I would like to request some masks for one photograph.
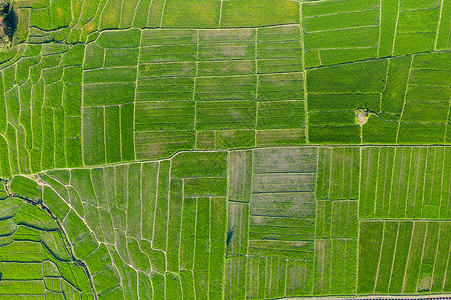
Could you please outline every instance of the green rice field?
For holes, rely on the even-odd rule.
[[[106,299],[155,300],[316,299],[396,297],[449,297],[451,286],[451,0],[14,0],[0,0],[0,299]]]

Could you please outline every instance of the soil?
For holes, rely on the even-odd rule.
[[[363,126],[365,123],[366,125],[368,112],[366,109],[359,109],[357,110],[356,111],[356,122],[358,125]]]

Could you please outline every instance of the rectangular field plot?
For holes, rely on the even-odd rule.
[[[228,210],[227,245],[226,251],[227,255],[246,255],[248,250],[249,230],[249,204],[246,203],[230,202],[228,204]]]
[[[113,105],[129,103],[133,102],[135,98],[135,82],[126,82],[124,83],[103,83],[87,84],[83,85],[83,104],[86,106]]]
[[[316,198],[320,200],[353,200],[357,199],[359,178],[359,161],[360,159],[359,148],[355,147],[319,147],[318,159],[316,191]]]
[[[439,21],[441,11],[440,6],[440,2],[437,1],[432,7],[425,8],[421,6],[412,7],[403,9],[402,4],[398,13],[398,17],[396,29],[396,35],[394,43],[394,55],[402,55],[415,53],[432,51],[435,47],[437,25]]]
[[[292,72],[302,72],[302,57],[300,28],[299,25],[287,25],[285,26],[277,26],[257,29],[257,73],[262,74]]]
[[[313,193],[313,180],[314,176],[273,175],[260,175],[254,177],[252,204],[251,211],[257,215],[264,215],[269,214],[273,211],[277,211],[277,215],[286,216],[294,216],[298,215],[305,216],[311,216],[315,214],[315,206]]]
[[[189,77],[154,77],[156,78],[151,78],[139,80],[136,90],[136,101],[148,101],[183,100],[187,101],[192,100],[193,95],[194,83],[194,79]]]
[[[257,130],[274,129],[283,129],[305,128],[305,114],[304,101],[298,101],[282,101],[260,102],[257,105]]]
[[[445,133],[449,117],[448,113],[450,93],[449,84],[449,79],[451,68],[448,62],[451,56],[447,53],[424,54],[416,55],[412,58],[404,105],[401,116],[401,122],[397,142],[401,144],[422,144],[426,142],[433,143],[442,143],[446,140]],[[417,134],[412,135],[413,131]]]
[[[394,0],[382,0],[380,8],[380,33],[379,42],[378,57],[384,57],[392,55],[393,51],[393,42],[395,37],[396,25],[396,21],[399,8],[398,1]]]
[[[301,129],[279,129],[261,130],[257,130],[255,134],[256,145],[261,147],[270,146],[295,146],[302,145],[306,143],[306,129],[305,128]]]
[[[317,144],[360,144],[362,137],[362,130],[357,121],[357,111],[362,110],[379,113],[381,109],[381,94],[384,90],[387,67],[387,61],[383,60],[378,61],[360,62],[309,70],[307,72],[307,83],[309,111],[309,142]],[[365,129],[370,125],[366,125]]]
[[[223,76],[246,75],[250,75],[255,74],[256,64],[254,60],[235,60],[211,61],[198,61],[198,76]]]
[[[167,44],[179,45],[197,43],[197,34],[195,30],[187,29],[184,30],[180,29],[147,29],[142,31],[141,46],[155,46]]]
[[[206,101],[229,100],[254,100],[255,98],[257,77],[254,75],[249,76],[243,76],[223,77],[219,76],[215,77],[202,77],[197,79],[194,97],[194,101]]]
[[[274,240],[293,241],[300,241],[307,240],[311,241],[314,237],[313,233],[311,230],[315,222],[314,220],[303,220],[295,217],[279,217],[251,216],[249,226],[249,240],[253,241],[258,240]],[[287,244],[287,250],[288,248],[288,242]]]
[[[251,151],[234,151],[230,153],[228,159],[228,197],[229,201],[240,202],[244,202],[248,203],[251,198],[252,166],[253,159]]]
[[[83,126],[82,131],[83,135],[82,146],[85,165],[94,165],[99,164],[133,160],[135,151],[134,147],[133,110],[133,104],[126,104],[124,105],[83,107],[83,111],[82,122]],[[67,128],[68,133],[74,130],[78,127],[78,119],[68,119],[77,123],[67,122],[71,127]],[[69,141],[74,141],[71,139],[66,141],[66,148]],[[74,155],[70,151],[69,154]],[[71,133],[76,135],[78,133]],[[77,145],[70,145],[73,147]]]
[[[255,39],[256,31],[253,29],[241,29],[232,29],[210,30],[199,30],[198,59],[201,61],[213,61],[236,60],[245,60],[254,59],[256,48]]]
[[[104,67],[123,67],[130,66],[136,68],[138,61],[138,49],[121,48],[117,49],[105,49],[105,56]]]
[[[388,59],[387,78],[385,89],[382,94],[381,101],[381,107],[382,111],[393,114],[393,118],[399,121],[399,117],[402,111],[403,104],[410,72],[412,61],[412,57],[405,57],[397,57]]]
[[[404,107],[404,112],[403,110],[401,122],[407,122],[442,123],[446,123],[448,119],[448,111],[449,103],[445,102],[407,102]]]
[[[403,145],[404,144],[441,144],[445,141],[446,137],[445,137],[447,125],[446,123],[400,123],[398,133],[397,144]]]
[[[263,74],[258,77],[257,101],[289,100],[304,100],[304,87],[303,82],[304,78],[303,73],[284,73],[282,74]]]
[[[136,97],[137,101],[155,101],[178,100],[193,100],[194,76],[196,76],[197,42],[197,32],[193,30],[155,30],[149,29],[142,32],[141,46],[138,69],[138,80],[136,92]]]
[[[449,171],[446,167],[451,159],[451,153],[448,148],[440,147],[370,147],[362,149],[362,171],[360,197],[360,218],[372,219],[377,218],[400,218],[419,219],[423,218],[432,219],[447,219],[449,215],[449,204],[450,194]]]
[[[192,130],[194,127],[194,102],[188,101],[165,101],[161,102],[137,102],[135,110],[135,130],[139,132],[162,130]]]
[[[248,148],[255,146],[255,131],[251,129],[244,129],[242,130],[214,130],[196,131],[196,149],[201,150],[214,150],[225,149]]]
[[[354,200],[333,201],[325,200],[317,200],[316,225],[316,238],[357,238],[358,224],[358,201]]]
[[[387,60],[374,60],[376,61],[361,62],[308,70],[307,75],[307,88],[309,93],[320,94],[370,94],[383,92],[386,75],[387,65]]]
[[[268,299],[280,297],[285,297],[307,295],[311,294],[313,271],[312,273],[313,262],[300,259],[291,259],[272,257],[246,256],[248,257],[232,257],[227,261],[226,266],[225,299],[240,299],[244,298],[251,299]]]
[[[357,270],[357,240],[353,239],[317,239],[315,242],[315,257],[314,278],[313,295],[339,295],[354,294],[356,290]]]
[[[246,289],[245,291],[246,277],[246,256],[232,256],[227,259],[225,265],[225,274],[224,295],[224,299],[239,299],[245,297]],[[265,260],[263,257],[262,259],[263,263]],[[265,274],[263,270],[263,275]]]
[[[181,0],[169,0],[163,3],[164,8],[160,26],[166,27],[211,28],[216,28],[219,26],[220,12],[220,1],[214,0],[206,0],[208,1],[197,0],[192,2],[188,2]]]
[[[206,101],[198,102],[196,106],[196,121],[195,130],[220,130],[243,129],[255,129],[256,107],[256,101],[234,101],[229,102],[225,101],[213,101],[215,102]]]
[[[305,143],[304,75],[302,71],[302,56],[299,25],[281,25],[254,29],[244,28],[222,29],[146,29],[142,31],[135,98],[137,102],[159,102],[153,104],[147,103],[137,105],[135,130],[141,133],[136,135],[136,145],[140,152],[144,152],[142,145],[143,132],[148,133],[169,130],[174,130],[180,133],[194,129],[196,133],[196,149],[211,150],[250,147],[254,146],[258,138],[258,145],[296,145]],[[177,136],[172,141],[166,140],[161,144],[176,144]],[[186,104],[170,103],[173,101],[186,101]],[[182,150],[187,148],[174,146],[174,149]],[[132,76],[120,80],[133,80]],[[159,148],[150,151],[160,152]],[[190,112],[195,106],[195,113]],[[284,112],[289,105],[288,112]]]
[[[254,150],[254,161],[253,166],[254,170],[252,196],[250,204],[249,243],[249,254],[264,255],[311,260],[313,256],[313,245],[315,222],[315,193],[314,195],[316,160],[316,148],[280,148],[276,149],[264,149]]]
[[[153,63],[176,62],[187,62],[196,60],[197,56],[197,49],[196,40],[190,42],[184,43],[184,39],[178,39],[176,35],[172,41],[167,44],[166,45],[165,40],[157,38],[152,40],[150,45],[146,44],[148,40],[143,39],[142,43],[142,47],[139,59],[139,63]],[[195,37],[192,38],[194,39],[196,38],[194,30],[191,34]],[[168,38],[173,37],[169,32]],[[154,42],[161,41],[161,44]],[[165,30],[160,33],[166,32]]]
[[[448,276],[444,274],[446,268],[445,264],[449,262],[449,252],[450,242],[448,238],[451,226],[449,222],[421,221],[363,221],[360,225],[359,258],[358,283],[357,294],[369,294],[373,293],[384,294],[417,293],[444,292],[449,290],[448,281]]]
[[[268,59],[260,59],[256,61],[257,69],[258,74],[267,74],[283,72],[298,72],[302,71],[302,57],[296,57],[294,58],[290,58]]]
[[[185,77],[194,77],[196,74],[196,63],[193,61],[188,61],[184,62],[165,62],[147,63],[143,63],[139,64],[138,69],[138,79],[140,80],[152,78],[173,77],[182,75]]]
[[[83,79],[85,84],[97,83],[108,82],[136,82],[136,76],[137,71],[135,67],[118,67],[116,68],[106,68],[90,70],[84,71],[83,75]]]
[[[277,173],[316,173],[316,167],[317,149],[313,147],[287,147],[285,148],[274,148],[254,150],[254,157],[253,170],[254,174]]]
[[[105,163],[105,147],[104,124],[104,111],[103,107],[87,107],[83,109],[83,148],[84,160],[87,165],[93,165]]]
[[[136,157],[139,159],[150,159],[165,158],[181,150],[190,150],[194,149],[195,139],[195,131],[147,131],[145,132],[137,132],[135,137]]]
[[[450,30],[451,26],[448,22],[445,22],[439,21],[439,26],[437,36],[436,45],[435,49],[444,50],[449,50],[450,48],[450,43],[449,43],[451,36]],[[440,15],[441,20],[445,19],[449,19],[451,15],[451,4],[449,1],[445,1],[442,3],[441,10],[441,17]]]
[[[234,0],[223,3],[220,27],[255,27],[272,25],[277,24],[282,24],[299,23],[299,4],[294,1],[268,0],[251,0],[241,1]]]
[[[297,259],[303,259],[312,260],[314,256],[314,245],[313,241],[291,241],[269,240],[249,240],[249,246],[248,253],[251,255],[263,256],[288,258]]]
[[[359,2],[349,5],[344,1],[334,1],[332,2],[311,2],[302,4],[302,13],[303,17],[302,24],[305,31],[306,67],[315,67],[368,59],[376,57],[378,49],[379,30],[380,22],[379,2],[375,1]]]
[[[257,31],[257,59],[265,59],[298,58],[302,57],[301,49],[300,28],[298,25],[288,25],[284,26],[278,26],[263,28],[259,28]]]
[[[197,57],[197,48],[196,44],[180,44],[182,45],[172,44],[167,45],[163,44],[159,45],[146,46],[143,44],[139,60],[140,64],[145,63],[165,63],[186,62],[195,61]],[[179,41],[177,39],[172,43],[176,43]],[[157,38],[156,41],[160,41]],[[145,43],[145,40],[142,41]]]

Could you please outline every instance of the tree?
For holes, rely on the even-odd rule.
[[[0,25],[3,30],[3,35],[8,37],[10,42],[13,38],[14,33],[17,29],[18,19],[17,13],[16,13],[12,4],[8,2],[0,5]]]

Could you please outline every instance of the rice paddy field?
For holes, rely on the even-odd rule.
[[[163,300],[319,298],[397,296],[413,299],[423,296],[445,296],[451,293],[451,0],[16,0],[10,4],[17,19],[13,38],[0,40],[0,299],[140,299]],[[0,36],[6,18],[0,9]]]

